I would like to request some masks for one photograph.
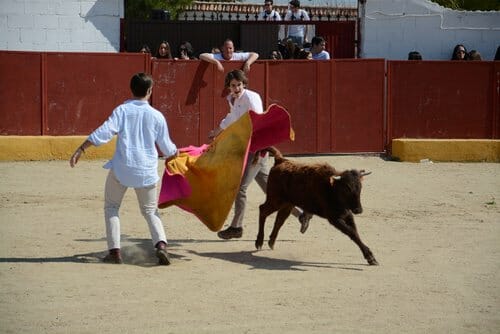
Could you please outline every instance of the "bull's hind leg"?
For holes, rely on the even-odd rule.
[[[274,225],[273,229],[270,235],[270,238],[268,244],[271,249],[274,249],[274,245],[278,234],[280,229],[284,223],[285,221],[289,216],[294,206],[290,205],[286,205],[288,206],[283,207],[278,211]]]
[[[264,231],[265,221],[268,216],[274,212],[278,210],[275,206],[270,203],[266,202],[259,206],[259,227],[257,237],[255,242],[255,246],[257,249],[261,249],[263,244],[264,238]]]
[[[378,265],[378,263],[371,251],[361,240],[358,233],[352,214],[349,214],[342,219],[341,217],[329,222],[342,232],[348,236],[356,243],[362,252],[364,257],[370,265]]]

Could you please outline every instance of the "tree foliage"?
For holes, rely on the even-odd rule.
[[[171,19],[177,18],[177,15],[187,6],[191,4],[195,0],[126,0],[125,15],[126,19],[138,19],[147,20],[151,18],[151,14],[153,9],[160,9],[169,11]]]
[[[500,0],[431,0],[436,3],[444,7],[459,10],[467,10],[471,11],[476,10],[488,11],[493,10],[500,10]]]

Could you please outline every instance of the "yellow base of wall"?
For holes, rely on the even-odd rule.
[[[400,161],[417,162],[423,159],[428,159],[432,161],[467,162],[500,162],[500,140],[463,139],[414,139],[402,138],[392,140],[392,156],[399,159]]]
[[[466,162],[500,162],[500,140],[488,140],[472,139],[468,140],[454,139],[413,139],[404,138],[392,140],[392,156],[402,161],[417,162],[423,159],[428,159],[436,162],[441,161]],[[85,140],[88,136],[0,136],[0,161],[55,160],[68,160],[79,145]],[[91,147],[86,150],[84,159],[111,159],[115,146],[115,138],[110,143],[97,147]]]
[[[87,136],[0,136],[0,161],[14,161],[37,160],[69,160],[74,151],[86,140]],[[86,159],[110,159],[115,151],[115,137],[112,141],[99,147],[91,147],[87,149],[83,158]]]

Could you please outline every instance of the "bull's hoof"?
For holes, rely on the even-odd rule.
[[[367,259],[369,265],[379,265],[379,264],[376,259],[373,256]]]
[[[274,248],[275,241],[273,241],[269,240],[268,244],[271,249],[275,249]]]
[[[261,250],[262,248],[263,242],[256,241],[255,244],[255,246],[257,250]]]

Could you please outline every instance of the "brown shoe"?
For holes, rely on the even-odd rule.
[[[123,262],[123,261],[120,254],[108,254],[103,258],[103,262],[105,263],[118,264],[122,264]]]
[[[238,228],[230,226],[225,230],[218,232],[217,234],[219,238],[224,239],[241,238],[243,233],[243,229],[240,227]]]
[[[170,261],[166,248],[157,248],[156,253],[157,258],[158,256],[159,261],[159,265],[169,265],[171,264]]]

